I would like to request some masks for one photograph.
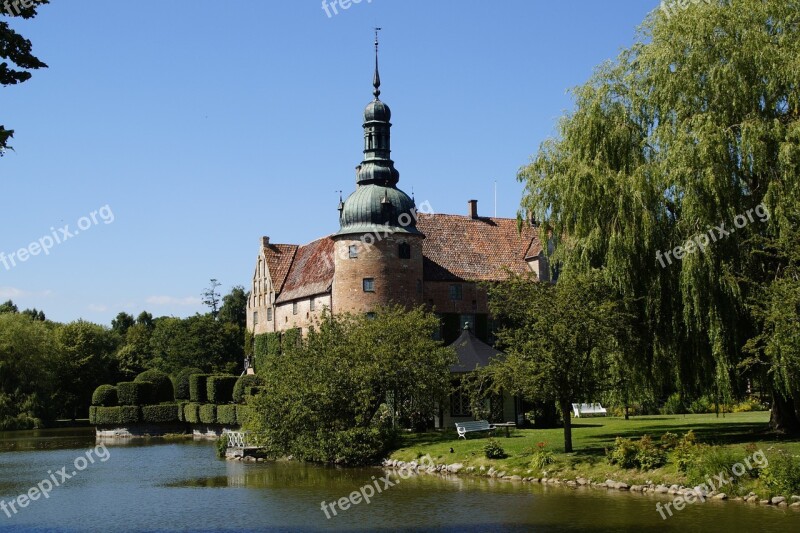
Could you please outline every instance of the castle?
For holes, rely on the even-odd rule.
[[[507,276],[506,269],[517,273],[534,272],[542,280],[549,280],[549,268],[536,231],[528,225],[519,230],[516,219],[484,217],[478,215],[477,201],[470,199],[466,216],[433,213],[429,203],[418,210],[414,200],[398,188],[399,173],[390,157],[391,110],[381,99],[377,38],[373,98],[364,111],[364,159],[356,168],[356,190],[339,207],[339,228],[337,232],[306,245],[273,244],[267,236],[262,238],[247,309],[247,329],[256,336],[299,329],[305,332],[320,316],[326,307],[331,313],[370,313],[382,305],[427,306],[442,318],[439,337],[447,343],[454,341],[469,323],[478,339],[489,341],[492,329],[486,291],[479,283],[504,280]]]

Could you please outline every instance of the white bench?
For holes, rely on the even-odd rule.
[[[576,418],[598,416],[607,416],[607,410],[598,403],[593,404],[572,404],[573,411]]]
[[[470,432],[489,431],[493,431],[495,427],[485,420],[480,421],[460,422],[455,423],[459,438],[464,438],[466,441],[466,434]]]

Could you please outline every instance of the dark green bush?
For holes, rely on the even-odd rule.
[[[207,377],[207,402],[219,405],[231,403],[233,400],[233,390],[237,380],[236,376],[224,375],[215,375]]]
[[[94,392],[92,398],[92,406],[98,406],[109,407],[118,405],[118,401],[117,388],[111,385],[100,385]]]
[[[137,406],[128,406],[102,407],[98,406],[95,410],[95,421],[96,425],[125,425],[138,423],[140,420],[140,408]]]
[[[142,407],[142,420],[147,423],[159,424],[162,423],[174,423],[179,421],[179,404],[162,404],[160,405],[150,405]]]
[[[232,404],[228,404],[224,405],[217,405],[216,417],[217,423],[228,426],[235,425],[237,424],[236,411],[236,405]]]
[[[196,403],[187,403],[184,408],[184,419],[187,423],[196,424],[200,423],[199,413],[200,405]]]
[[[120,405],[126,405],[131,406],[144,405],[154,403],[154,387],[152,383],[146,382],[122,382],[117,384],[118,397]]]
[[[638,449],[635,443],[630,439],[621,437],[617,437],[613,448],[607,453],[608,461],[612,464],[620,466],[622,468],[628,469],[637,467],[636,458]]]
[[[175,398],[178,400],[188,400],[191,398],[190,393],[190,376],[196,374],[203,374],[202,370],[195,368],[186,368],[177,373],[174,380]]]
[[[138,383],[145,382],[152,383],[154,388],[154,403],[173,402],[175,398],[174,390],[172,382],[168,375],[155,369],[151,369],[141,373],[133,380]]]
[[[97,407],[95,406],[90,406],[89,411],[89,423],[92,425],[96,425],[97,423],[96,415]]]
[[[506,457],[506,453],[498,441],[494,438],[490,438],[483,448],[484,452],[486,458],[491,459],[501,459]]]
[[[193,374],[189,377],[190,393],[190,400],[194,403],[203,403],[207,401],[207,378],[211,376],[208,374]]]
[[[216,443],[216,448],[218,458],[223,458],[226,456],[228,445],[228,436],[224,433],[218,437]]]
[[[200,406],[199,413],[199,418],[201,423],[210,424],[216,423],[216,405],[212,404],[204,404]]]
[[[251,393],[253,388],[263,384],[263,380],[257,375],[249,375],[245,374],[238,378],[233,389],[233,401],[238,404],[242,404],[246,402],[246,397]]]

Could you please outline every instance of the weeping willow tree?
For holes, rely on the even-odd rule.
[[[774,243],[785,242],[796,228],[800,166],[800,0],[723,0],[698,4],[669,15],[661,9],[651,13],[640,28],[635,44],[612,62],[602,65],[585,85],[574,89],[575,109],[560,121],[558,137],[545,142],[529,165],[520,170],[519,179],[526,184],[521,212],[542,221],[542,237],[552,237],[555,247],[553,260],[563,264],[563,276],[599,267],[637,315],[645,347],[635,362],[649,371],[651,385],[692,395],[712,394],[721,402],[736,394],[743,377],[762,378],[764,385],[777,397],[773,409],[773,425],[780,430],[781,420],[798,416],[794,410],[777,412],[791,403],[796,384],[781,387],[779,370],[769,366],[779,359],[766,355],[761,342],[759,365],[741,366],[746,357],[742,347],[762,333],[766,323],[753,315],[760,298],[765,298],[787,259],[779,254],[762,253]]]

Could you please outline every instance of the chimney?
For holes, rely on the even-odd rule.
[[[469,200],[468,203],[468,214],[471,219],[476,219],[478,218],[478,214],[477,205],[478,201],[476,200]]]
[[[263,236],[262,239],[262,247],[264,247],[265,248],[269,246],[270,242],[270,238],[267,236]]]

